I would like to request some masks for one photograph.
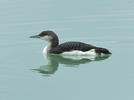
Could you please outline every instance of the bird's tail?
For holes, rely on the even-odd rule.
[[[95,52],[96,50],[96,54],[97,52],[100,56],[101,53],[106,54],[112,54],[108,49],[102,48],[96,48]]]

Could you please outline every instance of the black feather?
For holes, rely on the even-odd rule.
[[[96,49],[97,47],[84,43],[80,42],[66,42],[64,43],[59,45],[54,48],[53,48],[48,52],[51,53],[57,54],[62,53],[68,51],[79,50],[85,52],[92,49]]]

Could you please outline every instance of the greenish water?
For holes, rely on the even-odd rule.
[[[1,47],[0,57],[1,61],[0,66],[0,100],[39,100],[43,99],[52,100],[108,100],[134,100],[134,65],[133,61],[134,41],[134,0],[93,0],[95,1],[87,0],[30,0],[26,1],[22,0],[0,0],[0,49]],[[74,61],[69,59],[65,59],[58,57],[51,57],[48,59],[44,59],[42,52],[44,46],[48,44],[44,41],[34,39],[30,39],[29,36],[37,34],[44,30],[48,30],[49,29],[54,31],[58,34],[61,43],[67,41],[75,40],[84,42],[98,46],[105,47],[109,49],[113,54],[109,58],[99,59],[95,61],[81,60],[83,61]]]

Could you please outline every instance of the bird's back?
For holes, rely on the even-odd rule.
[[[63,43],[54,48],[53,48],[48,52],[53,53],[59,54],[60,53],[72,51],[76,50],[84,52],[89,51],[89,50],[97,48],[97,47],[84,43],[80,42],[67,42]]]

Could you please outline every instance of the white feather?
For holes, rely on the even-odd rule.
[[[79,60],[84,59],[95,60],[96,56],[94,55],[75,55],[77,56],[73,55],[60,55],[64,58],[66,58],[74,60]]]
[[[39,37],[43,40],[49,41],[53,38],[51,36],[47,36],[47,35],[43,37]]]
[[[97,55],[97,52],[96,54],[95,49],[91,49],[91,50],[85,52],[77,50],[76,50],[69,52],[65,52],[60,55],[63,56],[65,58],[73,59],[74,60],[78,60],[86,58],[86,59],[95,60],[95,59]]]
[[[48,52],[51,48],[51,42],[49,42],[49,44],[43,49],[43,53],[45,54],[49,53]]]
[[[95,49],[91,49],[91,50],[85,52],[77,50],[67,52],[63,52],[62,55],[79,55],[77,56],[84,55],[89,55],[96,56],[97,54],[95,51]]]

